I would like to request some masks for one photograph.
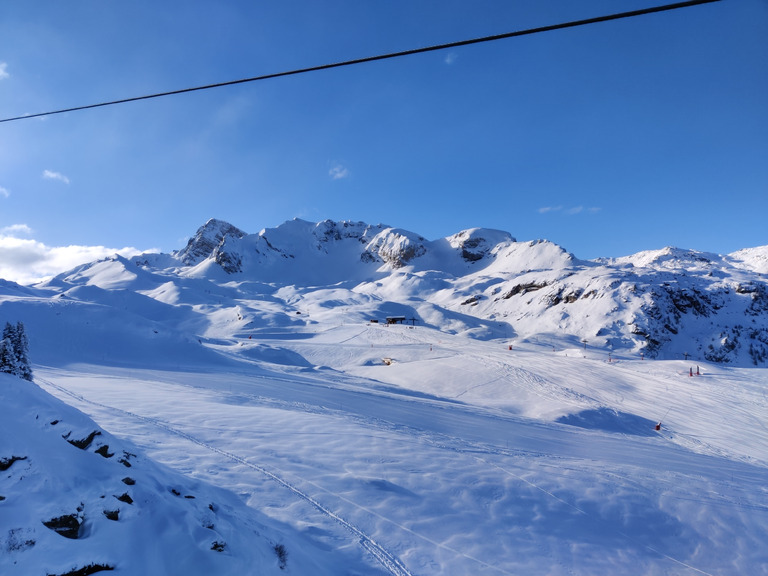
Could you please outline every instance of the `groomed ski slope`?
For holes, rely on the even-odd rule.
[[[372,574],[691,574],[768,574],[768,376],[764,370],[733,368],[693,362],[642,360],[638,357],[610,356],[592,349],[559,347],[556,340],[516,342],[512,348],[500,341],[485,342],[424,328],[339,322],[303,332],[253,331],[250,337],[221,339],[207,348],[228,358],[193,370],[173,369],[161,352],[136,359],[133,365],[65,364],[35,367],[35,381],[45,390],[93,417],[101,427],[136,444],[146,455],[182,473],[234,492],[249,506],[293,527],[320,547],[363,554]],[[338,574],[359,574],[359,567],[338,566]],[[286,541],[287,554],[301,543]]]

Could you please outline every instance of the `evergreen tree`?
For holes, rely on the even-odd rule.
[[[11,341],[7,338],[3,338],[0,341],[0,373],[17,374],[18,372],[18,366]]]
[[[14,348],[19,369],[18,375],[24,379],[30,381],[32,380],[32,371],[28,355],[29,351],[29,344],[23,323],[20,320],[16,325],[16,338],[13,342]]]
[[[5,326],[2,333],[2,339],[8,339],[12,344],[16,336],[16,326],[15,326],[9,322],[6,322]]]
[[[4,372],[17,375],[26,380],[32,381],[32,372],[28,356],[28,350],[29,346],[23,323],[19,321],[15,326],[8,321],[3,329],[2,338],[0,342],[0,372]]]

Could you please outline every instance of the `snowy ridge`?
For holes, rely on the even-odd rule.
[[[195,289],[183,289],[192,279],[211,284],[206,293],[227,292],[235,314],[244,319],[256,298],[262,302],[267,294],[287,311],[312,303],[329,289],[346,291],[333,299],[357,318],[404,314],[418,322],[453,333],[465,331],[481,338],[510,338],[522,341],[544,337],[574,346],[583,341],[611,352],[625,351],[656,358],[696,357],[710,361],[762,366],[768,362],[768,323],[763,311],[768,309],[768,291],[765,270],[767,249],[753,248],[726,256],[669,247],[616,259],[581,260],[549,241],[518,242],[506,232],[474,228],[432,242],[412,232],[381,225],[373,226],[360,222],[308,222],[297,219],[252,235],[219,220],[211,220],[200,228],[184,249],[171,255],[143,255],[129,261],[119,257],[86,265],[54,279],[40,287],[74,296],[73,287],[85,285],[108,289],[134,290],[169,303],[168,294],[174,294],[174,303],[197,311]],[[262,303],[251,311],[256,316],[264,312]],[[290,303],[280,296],[290,287]],[[287,323],[296,326],[301,318]]]
[[[735,265],[758,273],[764,275],[768,275],[768,246],[743,249],[730,254],[729,256]]]

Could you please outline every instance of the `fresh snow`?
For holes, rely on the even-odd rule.
[[[355,557],[331,552],[245,505],[235,494],[184,476],[143,456],[141,449],[102,430],[83,414],[55,399],[39,387],[7,375],[0,375],[0,428],[0,464],[14,462],[4,471],[0,486],[0,574],[61,574],[93,565],[110,566],[119,574],[245,574],[256,566],[261,574],[282,574],[275,546],[291,544],[291,563],[306,573],[335,574],[330,566],[337,561],[363,566]],[[75,517],[82,525],[66,538],[44,524],[61,517]],[[77,447],[69,441],[86,441],[95,433],[89,446]]]
[[[669,248],[609,262],[583,262],[549,242],[518,242],[506,233],[474,229],[434,243],[407,232],[357,223],[290,223],[277,233],[217,235],[227,224],[212,220],[199,236],[210,242],[208,256],[183,264],[177,255],[145,255],[132,260],[115,258],[82,267],[34,288],[0,282],[0,320],[25,322],[35,383],[0,374],[0,462],[19,456],[0,476],[0,574],[60,574],[92,564],[113,565],[115,574],[692,574],[768,574],[768,375],[748,362],[715,363],[692,351],[687,358],[670,348],[658,359],[646,358],[635,344],[609,346],[593,333],[586,343],[578,335],[641,313],[629,290],[618,300],[624,273],[703,278],[711,271],[745,289],[763,284],[759,249],[722,257]],[[490,306],[487,296],[462,305],[469,298],[543,282],[597,292],[598,297],[569,303],[572,324],[544,305],[510,308],[519,293]],[[83,519],[78,540],[63,538],[42,523],[67,514]],[[226,273],[216,256],[240,256],[241,271]],[[706,320],[681,317],[691,342]],[[68,443],[99,431],[85,450]],[[387,326],[384,318],[404,314],[409,322]],[[522,295],[530,301],[547,287]],[[120,508],[117,521],[103,513]],[[281,564],[275,545],[287,553]],[[116,500],[126,492],[134,503]]]

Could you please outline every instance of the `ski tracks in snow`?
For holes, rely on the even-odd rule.
[[[37,380],[79,401],[145,422],[258,472],[283,487],[355,536],[359,541],[360,546],[370,554],[386,571],[394,576],[413,576],[398,558],[360,528],[339,515],[306,492],[280,475],[233,453],[210,444],[159,419],[140,415],[133,412],[88,399],[66,388],[46,380]],[[534,455],[527,451],[512,450],[435,432],[430,433],[413,429],[411,435],[430,445],[466,455],[485,467],[493,468],[512,477],[581,514],[590,517],[589,513],[536,483],[489,459],[495,456],[518,454]],[[409,534],[434,546],[470,560],[481,566],[502,574],[512,573],[432,539],[341,495],[304,478],[300,478],[303,482],[381,520]],[[620,532],[627,540],[647,549],[675,564],[700,574],[710,574],[683,561],[643,543],[638,542],[631,535]],[[372,424],[377,428],[392,432],[402,432],[402,427],[392,423],[376,420]]]
[[[57,390],[79,401],[138,420],[145,422],[258,472],[285,488],[320,512],[340,525],[359,539],[360,546],[367,551],[393,576],[414,576],[403,563],[374,539],[358,527],[321,503],[316,499],[278,474],[235,454],[212,445],[170,425],[159,419],[140,415],[130,411],[92,400],[48,380],[37,378],[37,381]],[[509,576],[517,575],[413,530],[398,522],[317,484],[313,481],[302,478],[305,483],[388,523],[409,534],[438,548],[467,559],[495,572]],[[530,451],[513,451],[496,449],[480,444],[437,433],[431,434],[418,431],[414,429],[408,432],[420,441],[436,447],[467,455],[484,465],[490,464],[475,454],[480,453],[497,455],[515,453],[525,453],[530,455]],[[372,423],[375,427],[388,432],[399,433],[403,432],[403,427],[375,419]],[[540,490],[547,492],[528,481],[524,481]],[[278,403],[283,407],[290,406],[286,403]],[[289,407],[296,408],[294,403]]]
[[[473,357],[482,365],[489,369],[496,376],[492,380],[465,390],[460,396],[475,388],[499,381],[503,382],[546,400],[550,400],[560,403],[568,404],[582,410],[588,407],[599,407],[603,405],[599,400],[576,391],[571,388],[559,385],[521,366],[516,366],[493,355],[473,353]]]
[[[55,389],[81,402],[119,413],[148,423],[224,457],[254,470],[274,481],[285,488],[320,512],[334,521],[358,538],[361,547],[369,553],[393,576],[413,576],[399,559],[361,529],[328,508],[311,496],[277,474],[247,460],[237,455],[207,443],[160,420],[90,400],[48,380],[37,378],[36,381]],[[407,531],[407,528],[399,526]]]

